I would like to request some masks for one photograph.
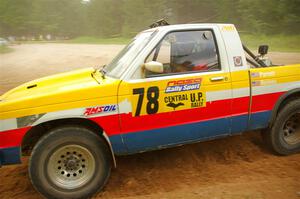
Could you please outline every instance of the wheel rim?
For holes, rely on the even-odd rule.
[[[67,145],[57,149],[50,157],[47,165],[47,172],[50,179],[55,185],[61,188],[66,189],[73,189],[84,186],[92,177],[95,171],[95,160],[92,154],[89,150],[84,147],[77,145]]]
[[[286,143],[287,143],[290,145],[294,145],[300,143],[300,112],[299,112],[295,114],[288,118],[283,127],[283,137]]]

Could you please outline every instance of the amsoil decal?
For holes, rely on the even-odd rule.
[[[104,105],[106,106],[102,106],[94,107],[86,108],[85,112],[84,113],[85,116],[88,116],[96,114],[108,112],[112,112],[116,111],[117,105]]]
[[[200,78],[195,78],[197,79],[193,79],[179,80],[169,81],[166,88],[165,93],[180,92],[193,90],[197,90],[201,88],[200,87],[202,79]]]

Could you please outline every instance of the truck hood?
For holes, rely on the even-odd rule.
[[[84,69],[73,71],[50,76],[31,81],[21,85],[7,92],[0,97],[0,113],[10,111],[42,106],[85,100],[109,96],[116,95],[117,86],[114,86],[115,79],[107,78],[103,79],[94,68],[88,68]],[[110,90],[110,92],[104,92],[104,90]]]

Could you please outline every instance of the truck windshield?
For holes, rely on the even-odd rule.
[[[153,37],[156,33],[157,32],[152,30],[150,31],[145,31],[139,34],[125,47],[124,47],[122,51],[120,51],[118,55],[113,59],[111,63],[106,66],[104,70],[106,75],[116,78],[120,78],[123,73],[127,70],[129,66],[132,61],[147,44]]]

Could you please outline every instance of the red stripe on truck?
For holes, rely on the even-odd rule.
[[[16,147],[21,145],[23,137],[26,133],[31,127],[29,126],[30,127],[26,127],[10,130],[0,132],[0,148]]]

